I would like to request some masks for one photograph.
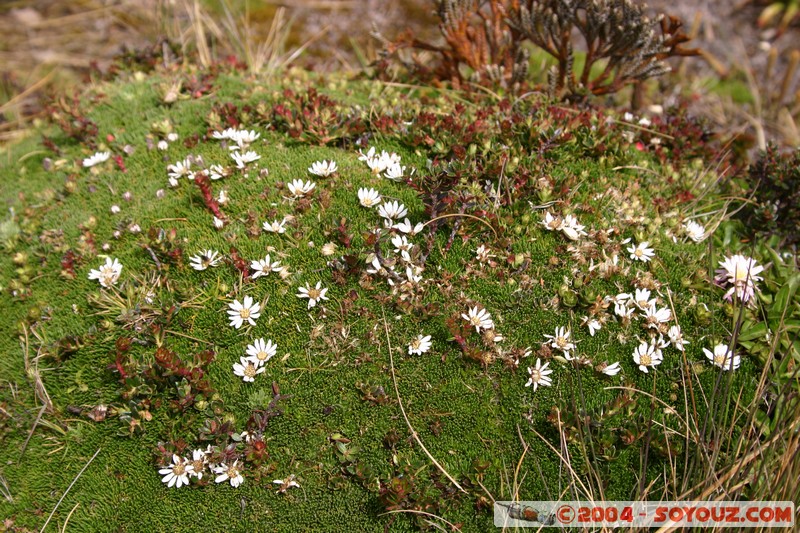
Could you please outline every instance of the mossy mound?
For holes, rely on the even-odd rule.
[[[1,198],[13,209],[3,224],[0,357],[3,449],[11,451],[0,469],[13,499],[0,502],[0,513],[21,528],[40,528],[83,465],[98,451],[49,522],[85,531],[258,530],[406,530],[444,519],[472,532],[492,528],[491,499],[555,499],[571,488],[577,497],[588,497],[577,478],[612,500],[677,493],[665,469],[683,475],[684,459],[709,443],[687,437],[706,419],[730,428],[728,447],[739,438],[741,407],[752,400],[763,367],[766,342],[754,333],[736,371],[723,371],[709,362],[702,349],[729,342],[739,305],[721,299],[726,290],[710,282],[719,260],[742,247],[720,210],[722,187],[709,166],[701,129],[682,115],[654,117],[647,123],[590,110],[574,110],[530,98],[475,102],[447,92],[291,74],[277,87],[232,74],[187,77],[164,103],[175,80],[136,76],[87,90],[81,105],[63,109],[43,142],[33,137],[9,149]],[[215,463],[239,461],[245,481],[236,489],[210,472],[179,489],[166,487],[158,472],[174,453],[184,456],[209,445]],[[385,200],[404,203],[411,226],[426,224],[415,234],[387,227],[377,210],[359,204],[358,189],[375,188]],[[250,384],[234,374],[232,367],[258,337],[277,342],[277,352]],[[632,356],[640,342],[654,342],[678,324],[688,345],[663,347],[663,363],[642,373]],[[672,316],[647,322],[644,304],[622,319],[608,297],[648,289],[656,307]],[[395,181],[372,171],[362,156],[371,147],[397,154],[404,169]],[[230,304],[247,296],[263,306],[255,325],[234,329],[226,316]],[[229,127],[256,131],[260,137],[238,151],[213,136]],[[104,287],[88,276],[109,257],[124,265],[118,279]],[[550,364],[552,385],[525,386],[537,359]],[[269,255],[285,268],[253,280],[250,263]],[[546,213],[578,217],[573,229],[552,231],[542,223]],[[461,316],[476,307],[490,312],[494,327],[474,328]],[[700,244],[687,237],[684,222],[703,216],[707,237]],[[315,307],[297,296],[298,289],[318,283],[328,291]],[[208,250],[219,252],[219,264],[199,272],[189,258]],[[170,188],[167,167],[189,158],[193,180],[185,172]],[[329,177],[312,176],[307,169],[319,160],[335,161],[338,169]],[[544,337],[564,327],[574,350],[561,351]],[[656,253],[651,261],[635,261],[627,249],[645,241]],[[410,356],[408,346],[417,335],[431,335],[431,351]],[[261,158],[237,168],[230,154],[249,150]],[[306,195],[293,194],[288,184],[297,179],[316,183]],[[83,159],[107,150],[108,160],[86,168]],[[405,235],[411,244],[405,258],[392,239]],[[271,221],[285,221],[285,234],[263,230]],[[747,309],[748,328],[763,323],[755,310]],[[620,374],[603,374],[602,362],[620,364]],[[220,180],[209,178],[211,165],[222,165]],[[293,475],[299,488],[273,483]],[[593,318],[603,325],[593,336],[586,324]]]

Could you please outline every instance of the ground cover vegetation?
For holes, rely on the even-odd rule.
[[[669,54],[661,40],[632,69],[573,70],[573,60],[563,56],[564,71],[537,87],[496,63],[469,73],[451,41],[429,72],[404,59],[377,62],[372,77],[322,76],[299,70],[259,73],[232,59],[200,67],[159,64],[152,53],[128,54],[110,80],[98,81],[74,99],[60,98],[48,108],[48,124],[6,150],[2,199],[7,209],[0,224],[3,322],[0,326],[0,437],[11,454],[0,470],[5,529],[156,530],[334,530],[485,530],[492,526],[492,501],[510,499],[670,499],[711,497],[798,500],[797,372],[800,320],[796,244],[795,156],[772,149],[751,165],[681,106],[643,112],[598,105],[592,98],[627,90],[660,72]],[[466,12],[472,21],[512,2],[439,2],[443,18]],[[500,18],[513,32],[531,14]]]

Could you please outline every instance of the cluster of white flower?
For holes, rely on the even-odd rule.
[[[216,132],[212,133],[212,138],[223,141],[232,141],[228,148],[231,151],[240,151],[247,150],[250,146],[253,143],[260,138],[260,133],[256,132],[253,130],[238,130],[234,128],[228,128],[221,132]]]
[[[576,241],[587,234],[584,225],[579,224],[577,218],[573,215],[569,214],[563,217],[558,215],[554,215],[549,211],[547,211],[544,218],[541,223],[547,230],[554,231],[561,231],[565,236],[571,240]]]
[[[208,460],[212,453],[212,449],[209,445],[205,450],[199,449],[193,450],[191,459],[173,454],[171,464],[159,468],[158,472],[162,476],[162,481],[170,488],[174,487],[179,488],[190,484],[190,476],[200,480],[207,471],[215,475],[215,483],[229,482],[234,488],[239,487],[244,480],[238,459],[227,463],[213,464]]]
[[[178,134],[173,132],[169,132],[163,139],[159,140],[156,146],[160,151],[166,151],[169,147],[170,143],[176,142],[179,138]]]
[[[244,382],[254,382],[255,376],[262,373],[266,370],[265,364],[277,353],[277,345],[271,340],[264,341],[263,337],[255,340],[252,344],[248,345],[246,351],[247,357],[240,357],[240,362],[233,365],[233,369],[234,375],[241,377]]]
[[[359,151],[359,160],[365,162],[374,175],[379,175],[383,173],[385,178],[397,181],[401,180],[405,177],[406,171],[406,167],[401,165],[401,159],[399,155],[394,152],[390,153],[383,150],[378,154],[373,146],[365,153]]]

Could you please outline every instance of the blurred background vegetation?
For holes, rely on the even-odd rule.
[[[206,65],[235,56],[252,70],[261,71],[291,64],[322,71],[342,70],[356,72],[367,68],[381,57],[381,52],[404,33],[424,42],[443,43],[434,0],[70,0],[10,0],[0,4],[0,141],[22,135],[30,121],[37,117],[45,103],[114,68],[121,55],[149,51],[155,62]],[[674,76],[661,80],[649,102],[666,106],[683,97],[695,100],[694,111],[752,147],[763,149],[771,141],[786,147],[800,146],[797,117],[800,112],[797,83],[800,54],[797,0],[707,0],[703,2],[654,0],[648,3],[651,13],[666,13],[681,19],[694,47],[701,49],[701,57],[678,62]]]

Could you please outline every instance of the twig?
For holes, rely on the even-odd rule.
[[[443,518],[437,515],[423,511],[416,510],[412,509],[400,509],[398,510],[393,510],[382,513],[378,516],[397,513],[409,513],[418,514],[434,518],[440,520],[445,523],[451,527],[453,531],[459,531],[460,528]]]
[[[20,454],[20,459],[21,459],[34,432],[39,423],[46,408],[46,405],[42,405],[42,406],[33,424],[23,445]]]
[[[385,317],[385,311],[381,308],[389,355],[391,373],[398,403],[402,414],[407,425],[412,435],[427,456],[442,473],[461,491],[465,493],[467,492],[441,465],[432,455],[427,449],[422,442],[416,431],[411,424],[403,405],[400,395],[393,362],[393,357],[391,344],[388,327],[388,323]]]
[[[72,509],[67,516],[63,525],[61,529],[61,533],[65,533],[66,531],[67,524],[68,524],[71,517],[75,510],[79,507],[80,503],[81,502],[76,502],[75,506]]]
[[[449,213],[451,214],[446,214],[435,217],[423,224],[423,227],[427,226],[432,223],[441,219],[455,217],[464,217],[473,219],[489,227],[493,233],[496,239],[499,236],[493,226],[484,220],[476,216],[467,214],[455,213]]]
[[[59,500],[54,508],[51,512],[46,521],[40,530],[40,533],[43,533],[50,521],[52,517],[62,502],[73,486],[96,457],[100,452],[102,448],[98,448],[98,450],[94,454],[75,477]]]

